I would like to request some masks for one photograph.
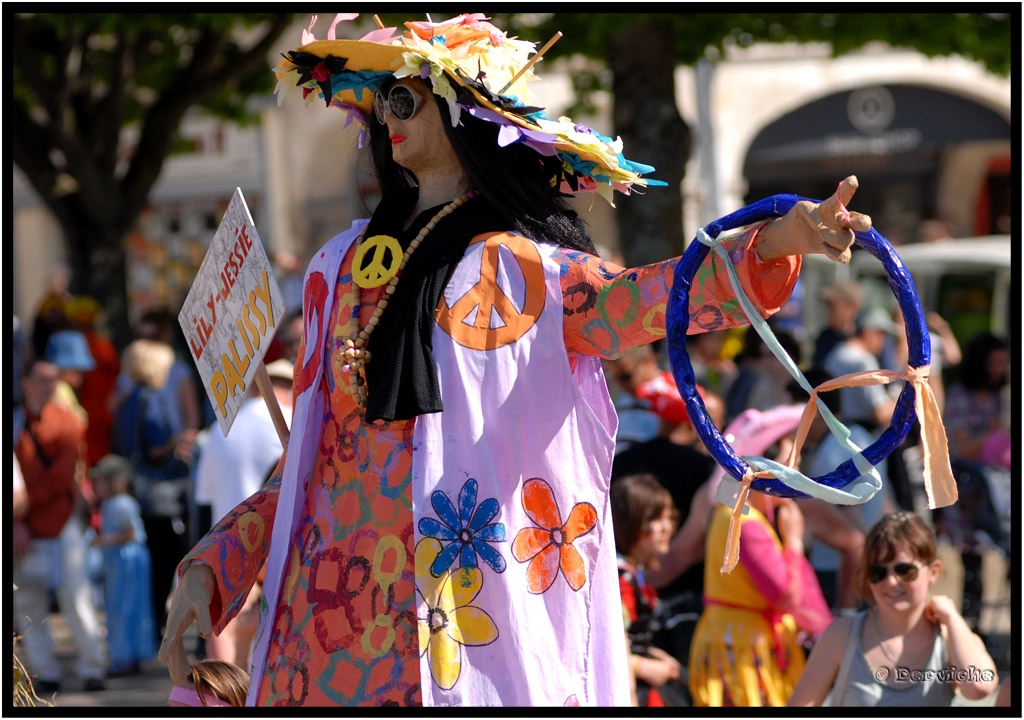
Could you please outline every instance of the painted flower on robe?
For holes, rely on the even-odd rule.
[[[522,504],[527,514],[536,526],[520,529],[513,542],[512,554],[520,562],[529,562],[527,569],[528,591],[535,594],[543,593],[551,586],[560,572],[564,575],[571,588],[577,591],[586,583],[586,569],[582,558],[573,545],[576,539],[592,530],[597,521],[597,510],[589,503],[578,503],[574,505],[564,525],[551,487],[543,479],[535,478],[524,483],[522,494]]]
[[[497,500],[493,498],[484,499],[477,507],[478,482],[471,478],[463,486],[458,497],[458,510],[454,507],[446,494],[438,490],[432,494],[431,503],[439,519],[424,517],[419,520],[419,530],[425,536],[437,539],[446,544],[430,564],[430,572],[437,577],[449,569],[457,556],[461,558],[460,563],[462,567],[478,567],[478,557],[496,572],[501,573],[506,569],[506,562],[502,555],[486,543],[503,542],[507,539],[504,523],[489,523],[497,515],[499,508]]]
[[[483,574],[477,567],[463,567],[436,578],[426,569],[441,549],[440,542],[434,538],[424,538],[416,545],[417,592],[419,596],[417,611],[420,655],[428,653],[431,676],[435,684],[446,691],[454,687],[461,673],[462,646],[481,646],[494,642],[498,636],[497,627],[490,616],[481,608],[470,605],[482,588]]]

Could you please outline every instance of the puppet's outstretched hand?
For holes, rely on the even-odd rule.
[[[180,578],[178,586],[172,597],[169,609],[165,634],[158,652],[158,659],[167,664],[170,677],[175,684],[184,684],[188,679],[191,665],[184,647],[183,636],[185,632],[192,623],[196,622],[198,631],[201,637],[209,637],[212,631],[210,608],[215,586],[213,572],[209,565],[201,562],[194,562],[185,571]]]
[[[841,182],[835,194],[817,205],[810,201],[800,201],[783,216],[767,224],[758,235],[756,250],[762,260],[769,260],[789,255],[824,254],[837,262],[848,263],[851,257],[851,248],[855,239],[854,231],[868,231],[871,226],[871,217],[847,210],[846,206],[851,200],[858,186],[857,177],[851,175]]]

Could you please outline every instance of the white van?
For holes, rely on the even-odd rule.
[[[1011,284],[1011,237],[1007,235],[949,239],[927,243],[900,245],[894,249],[913,278],[924,310],[937,312],[946,320],[962,346],[978,332],[989,330],[1005,336],[1012,335],[1017,329],[1009,327],[1012,307],[1021,307],[1020,287]],[[807,339],[812,340],[826,323],[826,306],[816,299],[821,288],[836,281],[851,280],[862,286],[864,302],[895,308],[897,303],[882,263],[866,251],[858,250],[848,265],[835,263],[822,256],[806,255],[801,277],[804,286],[802,315]]]

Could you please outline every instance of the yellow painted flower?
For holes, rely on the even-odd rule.
[[[429,569],[433,560],[441,550],[441,544],[436,538],[424,538],[416,545],[415,562],[417,579],[419,646],[421,655],[428,652],[431,675],[436,685],[445,690],[453,688],[461,675],[461,645],[477,646],[490,644],[498,638],[498,630],[492,619],[484,610],[470,604],[481,590],[483,579],[481,570],[476,567],[463,567],[434,578]]]

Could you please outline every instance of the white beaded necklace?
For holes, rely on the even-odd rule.
[[[434,229],[439,221],[456,210],[475,194],[471,192],[457,198],[443,208],[427,223],[410,243],[404,252],[396,272],[387,285],[372,315],[364,328],[359,329],[359,317],[361,302],[361,287],[353,281],[353,299],[352,322],[353,331],[344,341],[345,348],[342,354],[342,371],[353,373],[351,391],[359,408],[365,409],[367,393],[364,366],[371,360],[371,354],[366,348],[367,341],[378,323],[400,279],[402,272],[411,256],[430,232]],[[365,237],[365,229],[356,248],[357,253]]]

